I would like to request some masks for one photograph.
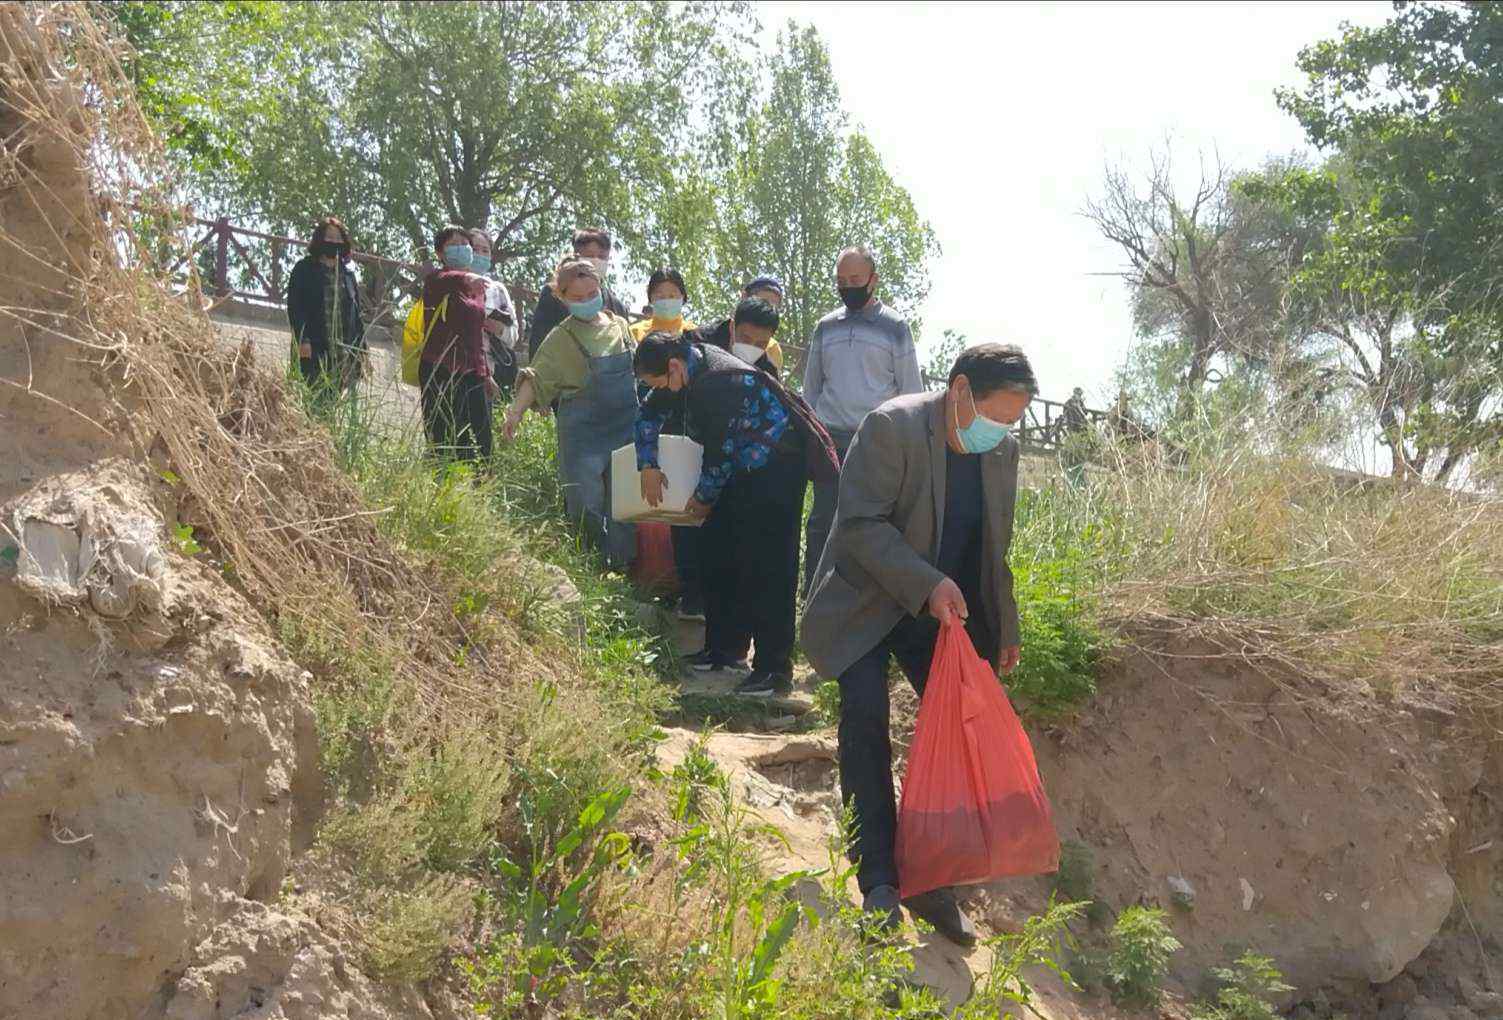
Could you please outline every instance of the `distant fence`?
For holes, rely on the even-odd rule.
[[[191,263],[198,270],[207,294],[217,299],[234,299],[265,309],[284,309],[288,265],[302,257],[309,244],[307,240],[271,234],[232,224],[225,216],[213,221],[195,217],[187,221],[196,228],[205,228],[175,262],[166,268],[170,275],[185,274]],[[436,264],[405,262],[366,252],[353,251],[349,259],[363,269],[360,290],[362,310],[368,324],[392,325],[394,305],[419,292],[423,279],[438,268]],[[508,283],[516,307],[529,311],[536,298],[535,292]]]
[[[1066,404],[1042,397],[1033,397],[1015,429],[1021,444],[1031,452],[1056,452],[1063,443],[1068,430],[1066,423]],[[1109,412],[1085,407],[1084,411],[1089,427],[1106,428],[1110,421]],[[926,372],[922,374],[925,388],[932,391],[945,388],[949,382],[945,378],[932,376]]]

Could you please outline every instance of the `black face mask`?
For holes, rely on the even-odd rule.
[[[311,246],[312,253],[319,256],[328,256],[341,257],[347,252],[347,246],[339,242],[324,240],[317,240]]]
[[[859,287],[851,287],[841,286],[837,288],[840,298],[847,309],[852,312],[858,311],[867,305],[872,295],[872,281],[868,280],[866,285]]]

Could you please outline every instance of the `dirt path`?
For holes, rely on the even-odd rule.
[[[688,704],[718,709],[717,719],[684,720],[692,725],[671,727],[657,754],[665,769],[679,764],[699,742],[728,778],[734,794],[757,819],[778,829],[786,841],[767,840],[763,861],[777,876],[799,870],[816,871],[830,866],[830,844],[837,830],[840,806],[836,732],[815,710],[814,691],[819,679],[804,665],[797,669],[793,695],[770,702],[735,698],[731,692],[741,675],[688,673],[681,681],[681,695]],[[965,1002],[989,970],[993,959],[984,945],[967,952],[937,935],[912,935],[913,980],[939,992],[954,1008]],[[1047,907],[1049,885],[1046,879],[1022,879],[975,887],[966,893],[966,904],[984,937],[1002,931],[1018,931],[1026,919]],[[1080,1004],[1052,973],[1028,974],[1038,996],[1040,1013],[1046,1020],[1112,1020],[1122,1014],[1100,1003]],[[905,751],[910,735],[912,699],[895,688],[895,750]],[[703,625],[674,621],[674,636],[680,652],[691,653],[703,646]],[[744,713],[732,711],[733,700],[749,702]],[[854,903],[860,899],[853,880],[847,889]]]

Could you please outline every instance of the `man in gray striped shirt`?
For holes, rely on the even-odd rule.
[[[843,249],[836,262],[836,283],[843,306],[822,318],[813,332],[806,360],[803,390],[804,398],[829,431],[842,461],[865,414],[895,396],[922,391],[923,386],[912,333],[905,321],[876,297],[878,276],[872,251],[862,245]],[[835,516],[838,484],[815,484],[814,500],[806,530],[804,591],[806,595]]]

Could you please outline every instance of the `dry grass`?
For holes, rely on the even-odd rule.
[[[1163,465],[1150,447],[1113,450],[1087,490],[1053,500],[1047,512],[1030,516],[1021,548],[1077,557],[1087,563],[1107,617],[1119,622],[1122,635],[1169,626],[1198,628],[1234,655],[1280,662],[1298,675],[1322,679],[1339,688],[1408,694],[1475,707],[1497,707],[1503,700],[1503,500],[1491,495],[1351,479],[1315,465],[1306,450],[1279,450],[1273,441],[1229,443],[1207,436],[1185,465]]]
[[[559,639],[522,634],[514,615],[526,583],[476,535],[498,533],[481,497],[462,479],[449,495],[464,516],[422,548],[402,544],[422,529],[411,509],[455,486],[412,460],[382,478],[389,501],[372,504],[340,463],[328,426],[312,420],[281,378],[255,363],[251,348],[225,351],[196,291],[177,296],[161,268],[187,234],[172,213],[160,153],[120,68],[119,47],[82,4],[0,5],[1,186],[34,199],[0,227],[0,252],[26,305],[0,307],[0,325],[93,370],[112,408],[71,412],[102,435],[113,436],[174,486],[178,513],[212,564],[259,609],[299,662],[314,673],[324,751],[338,799],[321,840],[322,858],[340,869],[321,915],[360,943],[373,973],[409,981],[431,975],[469,923],[477,862],[489,848],[546,838],[578,812],[578,801],[634,773],[629,723],[642,721],[594,685],[585,653]],[[546,832],[522,832],[514,809],[522,770],[556,778]],[[29,397],[60,407],[67,403],[36,378]],[[653,793],[645,792],[636,811],[653,811]]]

